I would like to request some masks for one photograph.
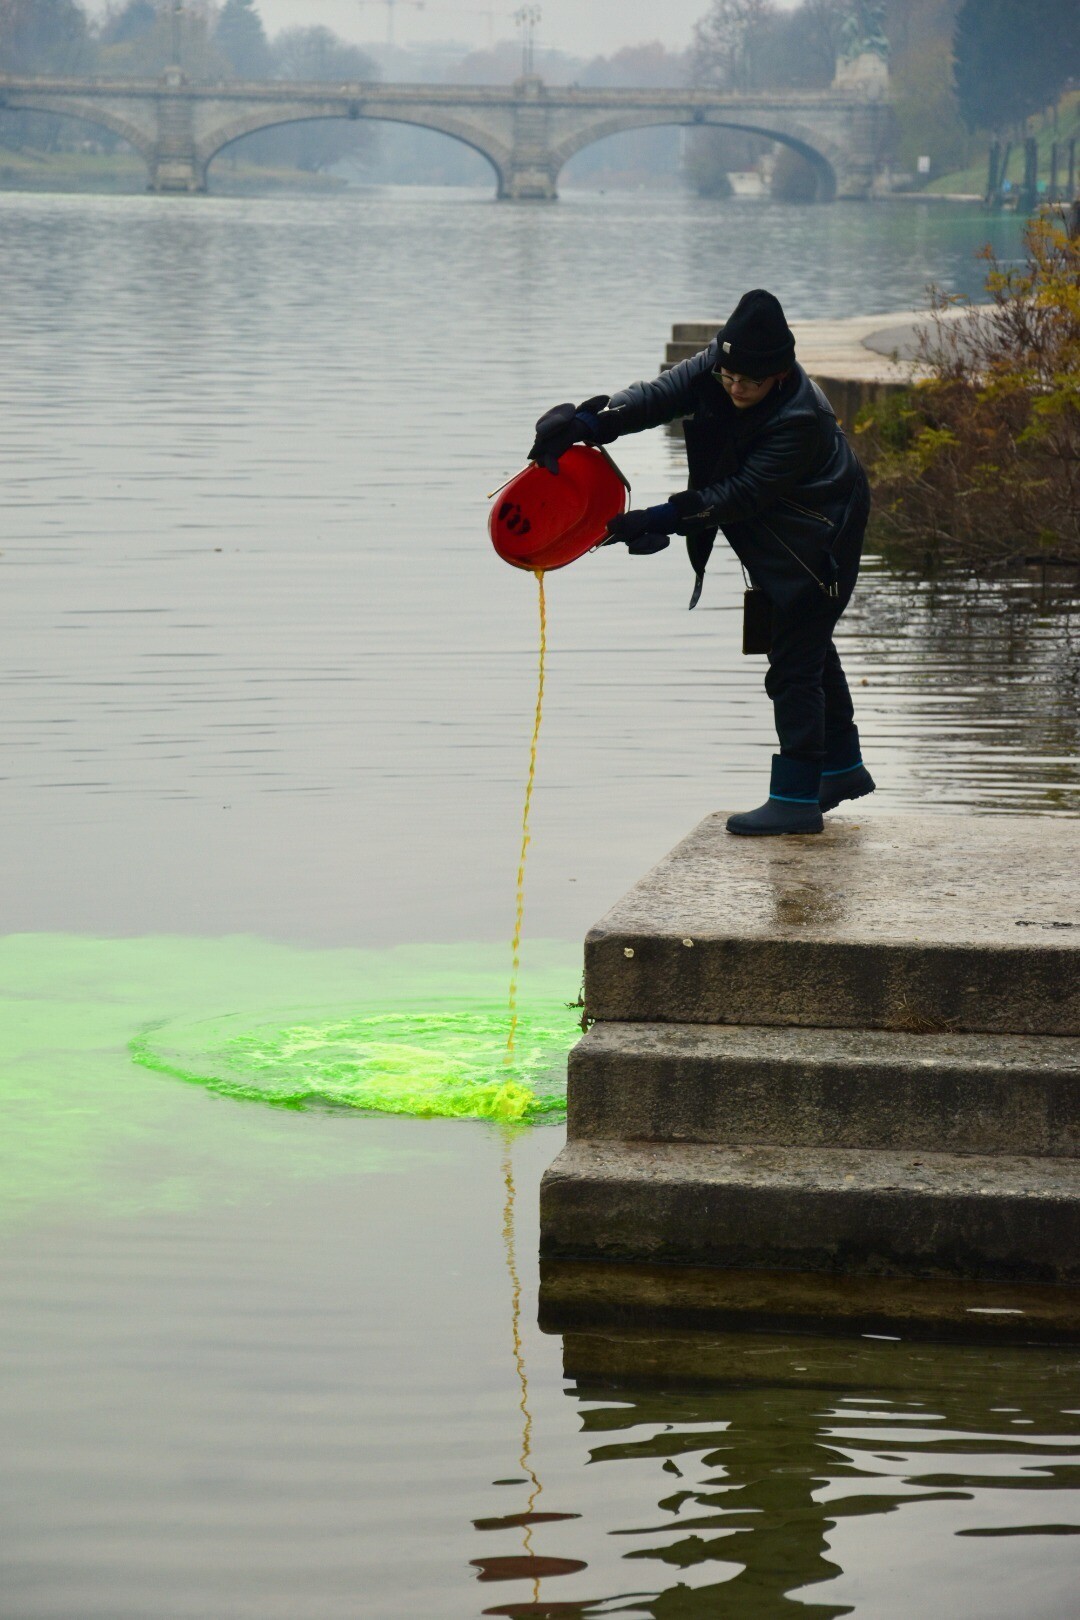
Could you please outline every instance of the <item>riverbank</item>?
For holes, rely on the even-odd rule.
[[[147,190],[147,164],[132,151],[112,153],[59,151],[53,152],[0,146],[0,190],[51,193],[141,194]],[[235,162],[225,158],[214,168],[214,190],[223,195],[254,195],[283,192],[339,193],[348,183],[336,176],[299,170],[289,167],[273,167]]]
[[[1067,178],[1068,143],[1080,139],[1080,91],[1073,90],[1065,94],[1055,108],[1049,110],[1041,119],[1029,121],[1025,132],[1037,141],[1039,179],[1045,182],[1051,177],[1053,145],[1057,144],[1063,171],[1059,171],[1059,180],[1064,184]],[[989,150],[982,153],[977,161],[965,168],[937,175],[917,194],[927,200],[955,198],[957,194],[977,193],[980,199],[985,197],[989,175]],[[1020,188],[1024,166],[1023,138],[1010,143],[1011,160],[1006,178],[1016,191]]]

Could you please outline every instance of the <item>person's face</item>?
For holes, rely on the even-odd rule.
[[[755,405],[762,401],[777,381],[779,376],[771,376],[764,379],[753,379],[721,368],[714,372],[736,409],[746,409]]]

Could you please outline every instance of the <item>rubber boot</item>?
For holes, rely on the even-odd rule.
[[[876,784],[863,764],[857,728],[853,728],[850,737],[845,742],[842,754],[826,752],[818,802],[823,813],[833,809],[843,801],[856,799],[874,792]]]
[[[823,810],[833,810],[846,799],[861,799],[874,791],[874,779],[863,764],[857,726],[853,726],[841,742],[830,747],[827,743],[818,802]]]
[[[818,763],[773,755],[769,800],[756,810],[731,816],[726,823],[729,832],[739,835],[773,835],[819,833],[823,830],[822,814],[818,800],[821,772]]]
[[[874,793],[876,786],[874,780],[861,761],[857,765],[845,771],[823,773],[819,802],[823,813],[833,810],[843,801],[856,799]]]

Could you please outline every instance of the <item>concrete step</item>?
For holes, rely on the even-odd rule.
[[[749,1384],[806,1381],[813,1360],[828,1381],[827,1362],[846,1363],[850,1384],[854,1361],[873,1361],[865,1383],[905,1387],[909,1397],[922,1378],[929,1387],[973,1387],[970,1363],[945,1356],[941,1362],[922,1361],[935,1338],[984,1344],[1064,1344],[1072,1347],[1068,1373],[1080,1379],[1080,1289],[1020,1282],[974,1282],[951,1278],[905,1278],[646,1264],[563,1259],[540,1262],[539,1322],[543,1331],[563,1333],[565,1375],[580,1379]],[[922,1341],[906,1348],[894,1343],[882,1361],[883,1345],[859,1344],[847,1335]],[[990,1362],[973,1384],[982,1390],[995,1370]],[[1000,1377],[1007,1383],[1008,1369],[999,1364]],[[823,1329],[842,1338],[820,1338]],[[788,1335],[799,1334],[797,1352]],[[1003,1389],[1000,1404],[1010,1404]]]
[[[682,343],[670,342],[666,345],[665,356],[665,366],[671,366],[681,361],[692,357],[699,352],[706,345],[699,343]]]
[[[1064,1284],[1080,1283],[1080,1160],[766,1147],[726,1147],[689,1144],[622,1145],[578,1140],[568,1144],[545,1175],[541,1188],[541,1257],[546,1260],[597,1260],[732,1268]]]
[[[1080,1037],[950,1035],[726,1025],[675,1026],[656,1023],[604,1023],[595,1025],[569,1056],[568,1129],[571,1139],[742,1144],[829,1148],[938,1150],[955,1153],[1080,1157]]]
[[[690,346],[694,353],[707,346],[715,338],[720,327],[723,323],[723,317],[712,319],[674,323],[672,329],[672,340],[673,344]]]
[[[726,811],[708,817],[616,905],[586,939],[585,1009],[594,1021],[779,1025],[937,1033],[982,1032],[1046,1035],[1080,1035],[1080,917],[1075,900],[1080,858],[1080,820],[1015,817],[879,817],[872,812],[829,816],[823,834],[765,838],[734,837],[725,830]]]

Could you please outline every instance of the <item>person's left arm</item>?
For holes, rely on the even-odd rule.
[[[657,506],[633,510],[613,520],[608,532],[611,541],[625,541],[632,550],[643,537],[668,536],[689,521],[702,519],[717,525],[745,520],[769,508],[803,480],[815,462],[819,438],[818,423],[812,413],[780,417],[751,449],[737,472],[703,489],[679,491]]]

